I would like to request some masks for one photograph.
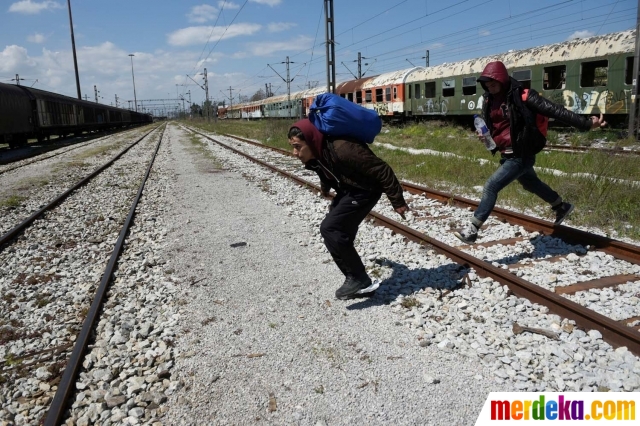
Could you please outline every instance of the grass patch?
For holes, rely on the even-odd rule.
[[[11,195],[3,199],[0,199],[0,207],[2,207],[11,209],[19,207],[26,198],[26,197],[15,195]]]

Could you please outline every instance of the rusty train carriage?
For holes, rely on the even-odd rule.
[[[549,99],[579,114],[593,114],[597,113],[627,115],[630,100],[635,39],[635,30],[621,32],[516,51],[459,62],[440,65],[412,72],[407,78],[405,108],[409,116],[418,117],[428,115],[467,115],[477,113],[481,107],[483,90],[476,80],[487,63],[498,60],[503,62],[514,78],[522,82],[525,87],[535,89]]]
[[[366,108],[375,109],[384,120],[420,119],[430,116],[469,116],[479,111],[483,100],[483,90],[476,80],[488,62],[499,60],[504,62],[512,76],[526,87],[535,89],[545,97],[579,114],[606,114],[609,121],[624,121],[628,116],[633,75],[633,59],[635,47],[635,29],[610,34],[531,48],[425,68],[416,67],[343,82],[337,85],[335,93]],[[234,105],[228,116],[232,118],[296,118],[308,116],[310,106],[317,95],[327,91],[324,87],[290,93],[290,102],[287,94],[275,96],[251,103]]]
[[[125,127],[133,124],[153,122],[150,115],[112,107],[38,89],[21,86],[17,86],[0,83],[0,143],[8,143],[11,148],[25,145],[30,138],[35,138],[41,141],[53,135],[62,136],[119,127]]]
[[[405,114],[405,87],[406,79],[414,72],[423,68],[419,67],[414,67],[412,68],[385,73],[366,79],[362,84],[361,91],[364,93],[362,106],[366,108],[373,109],[384,119],[401,119]],[[338,87],[338,93],[344,97],[342,93]]]

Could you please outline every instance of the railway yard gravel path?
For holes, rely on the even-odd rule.
[[[360,227],[356,247],[383,284],[373,298],[338,302],[333,295],[343,278],[324,247],[318,228],[329,202],[209,142],[194,144],[193,137],[176,125],[169,125],[143,197],[98,329],[77,382],[78,389],[67,424],[232,425],[250,424],[315,425],[387,424],[400,425],[473,425],[490,391],[640,391],[640,361],[624,348],[612,349],[596,331],[581,331],[560,317],[548,314],[546,308],[513,296],[500,284],[470,274],[471,287],[454,289],[460,278],[458,266],[446,258],[367,222]],[[48,383],[46,370],[14,387],[0,380],[0,425],[31,424],[39,419],[55,385]],[[559,332],[560,341],[529,333],[514,335],[511,327],[515,323]],[[598,303],[615,308],[613,291],[603,291]],[[589,260],[600,269],[619,267],[605,257]],[[384,196],[376,210],[391,215],[391,208]],[[0,292],[13,278],[0,277]],[[508,247],[494,256],[509,258]],[[29,306],[23,306],[21,315],[29,315]],[[25,349],[15,344],[14,356]],[[25,405],[34,399],[40,408]],[[466,219],[469,211],[455,213]],[[11,351],[0,349],[4,359]]]

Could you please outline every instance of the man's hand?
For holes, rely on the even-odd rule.
[[[405,214],[406,213],[410,211],[409,207],[406,205],[393,209],[404,219],[406,219]]]
[[[590,116],[591,122],[591,128],[592,130],[598,128],[604,127],[607,125],[606,121],[605,121],[602,113],[601,113],[599,118],[595,116]]]

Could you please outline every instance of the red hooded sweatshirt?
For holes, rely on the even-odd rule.
[[[497,81],[502,84],[502,89],[500,93],[496,95],[489,95],[490,109],[491,135],[500,151],[503,152],[511,147],[510,125],[509,121],[507,105],[507,94],[511,84],[508,72],[504,64],[498,61],[488,63],[482,72],[481,78],[489,78]],[[483,82],[482,86],[486,89]]]

